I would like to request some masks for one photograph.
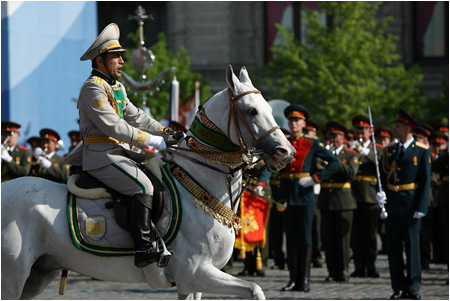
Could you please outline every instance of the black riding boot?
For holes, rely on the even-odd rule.
[[[308,292],[310,289],[309,282],[310,274],[310,270],[312,254],[312,250],[302,250],[300,251],[299,260],[300,264],[299,265],[299,274],[296,282],[296,286],[294,288],[295,291],[299,291]]]
[[[158,261],[160,256],[157,245],[156,236],[152,231],[151,222],[151,207],[153,199],[152,195],[139,194],[132,196],[131,213],[131,234],[136,248],[135,259],[135,265],[141,268]]]
[[[290,279],[287,285],[280,290],[283,291],[290,291],[294,290],[294,287],[296,287],[296,283],[298,276],[298,264],[300,259],[298,255],[299,253],[297,249],[289,248],[287,250],[287,265],[289,270],[290,278]]]

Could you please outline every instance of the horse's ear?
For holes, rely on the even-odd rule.
[[[248,85],[253,87],[253,85],[248,74],[246,67],[245,66],[241,68],[239,78],[241,82]]]
[[[233,92],[234,95],[237,90],[237,85],[239,82],[238,78],[235,75],[233,71],[233,69],[231,65],[228,65],[226,75],[226,79],[228,86]]]

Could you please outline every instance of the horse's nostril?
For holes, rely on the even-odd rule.
[[[289,150],[283,147],[277,147],[276,150],[278,154],[285,156],[289,154]]]

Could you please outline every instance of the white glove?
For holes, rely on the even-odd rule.
[[[13,158],[6,149],[2,152],[1,159],[8,163],[12,161],[13,159]]]
[[[367,156],[369,154],[370,150],[369,148],[362,148],[361,153],[362,156]]]
[[[163,138],[164,137],[158,136],[151,136],[151,140],[150,141],[149,146],[152,147],[156,148],[158,151],[162,151],[166,149],[166,144]]]
[[[298,184],[303,187],[305,188],[308,187],[315,185],[316,183],[312,177],[304,177],[306,178],[301,178],[298,180]]]
[[[40,156],[43,152],[42,148],[40,147],[36,147],[33,152],[33,156]]]
[[[257,185],[255,191],[257,196],[262,197],[266,194],[265,193],[264,189],[261,185]]]
[[[421,212],[415,211],[414,214],[413,218],[416,219],[420,219],[424,217],[425,215],[425,214]]]
[[[48,159],[42,156],[39,157],[40,161],[40,166],[45,169],[49,169],[52,165],[51,161]]]
[[[386,193],[384,191],[380,191],[376,193],[376,198],[378,203],[381,209],[383,206],[383,205],[387,203],[386,200],[387,200]]]

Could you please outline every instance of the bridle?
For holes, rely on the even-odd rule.
[[[236,100],[246,95],[253,93],[262,93],[258,90],[252,90],[244,92],[235,96],[234,97],[233,93],[230,88],[228,89],[229,95],[230,105],[228,121],[227,132],[228,137],[231,141],[230,133],[231,119],[233,119],[234,124],[238,137],[239,142],[242,150],[247,154],[247,147],[244,142],[242,136],[240,128],[239,128],[237,116],[238,116],[246,127],[249,133],[251,134],[254,141],[252,145],[253,148],[256,148],[257,145],[274,131],[280,128],[278,125],[272,128],[262,135],[261,137],[257,138],[255,134],[252,130],[243,116],[237,105],[235,101]]]
[[[223,153],[225,156],[230,155],[236,155],[236,153],[240,153],[241,155],[245,155],[251,160],[256,153],[256,146],[257,146],[274,131],[280,128],[278,125],[273,127],[258,138],[250,127],[236,103],[237,100],[246,95],[253,93],[262,93],[258,90],[250,90],[234,96],[232,91],[229,87],[228,91],[230,107],[229,110],[227,126],[227,137],[231,142],[231,121],[232,119],[237,135],[241,150],[232,152],[220,151],[213,151],[197,150],[185,148],[181,148],[176,146],[170,146],[167,148],[194,153],[205,156],[211,154]],[[245,167],[257,163],[251,163],[245,162],[232,169],[230,168],[229,172],[224,172],[223,170],[189,157],[182,153],[176,152],[179,155],[190,160],[195,163],[209,168],[219,172],[228,174],[228,185],[231,202],[231,207],[233,210],[245,188],[251,181],[247,180],[247,185],[243,187],[241,192],[234,201],[232,200],[231,185],[231,179],[236,171],[241,170]],[[251,135],[253,139],[252,147],[249,149],[245,143],[242,134],[238,121],[238,116]]]

